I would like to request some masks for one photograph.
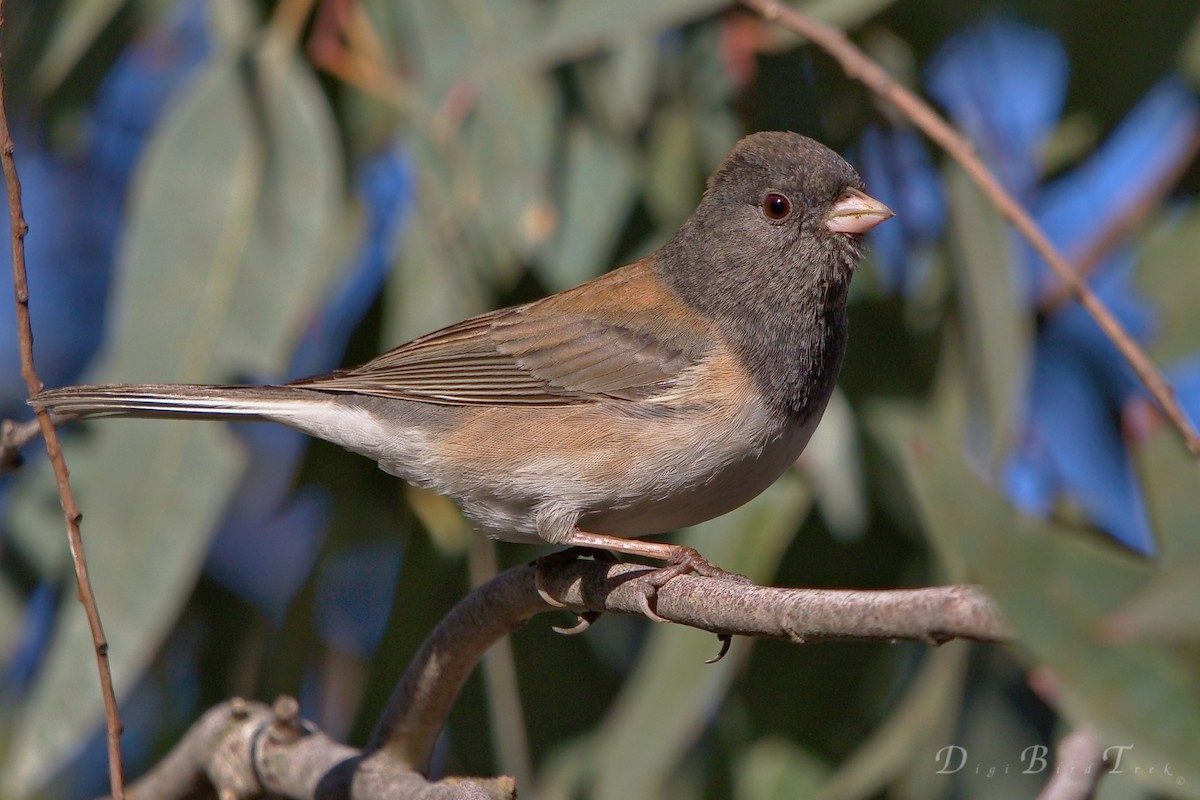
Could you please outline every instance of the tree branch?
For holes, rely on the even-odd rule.
[[[273,708],[236,699],[210,709],[155,769],[131,787],[132,794],[164,800],[196,796],[200,787],[215,789],[223,800],[244,797],[267,791],[293,798],[514,798],[516,789],[512,778],[447,779],[432,784],[421,773],[450,708],[471,671],[491,644],[527,623],[536,614],[556,610],[538,592],[539,569],[542,588],[573,612],[611,612],[640,615],[640,592],[630,581],[650,569],[642,565],[560,559],[508,570],[468,594],[436,626],[402,676],[368,746],[361,751],[336,743],[297,717],[296,701],[282,697]],[[1008,632],[992,602],[973,586],[955,586],[889,591],[784,589],[689,575],[673,579],[658,591],[657,612],[668,620],[723,635],[745,635],[804,643],[835,639],[886,640],[905,639],[937,644],[955,637],[1002,643]]]
[[[1123,355],[1174,427],[1178,430],[1192,455],[1200,459],[1200,438],[1177,401],[1174,391],[1150,358],[1057,250],[1021,205],[1008,193],[975,153],[974,146],[939,115],[930,105],[896,81],[886,70],[851,42],[842,31],[823,24],[775,0],[741,0],[742,4],[768,20],[776,23],[813,43],[836,60],[849,77],[860,82],[880,98],[892,104],[962,167],[1005,219],[1012,224],[1043,258],[1062,282],[1066,294],[1079,302]]]
[[[334,742],[299,716],[295,699],[281,696],[272,707],[236,698],[209,709],[152,771],[129,787],[131,796],[166,800],[215,796],[223,800],[257,797],[267,793],[292,798],[331,800],[341,799],[374,800],[402,797],[406,800],[514,800],[516,784],[509,778],[455,779],[432,782],[411,769],[386,758],[365,758],[359,750]]]
[[[1091,729],[1081,728],[1069,734],[1059,744],[1053,776],[1038,796],[1038,800],[1088,800],[1094,796],[1100,780],[1108,771],[1103,749]]]
[[[996,643],[1006,640],[1007,629],[992,601],[974,587],[958,586],[882,591],[771,588],[687,574],[674,579],[658,590],[656,612],[667,620],[721,635],[742,635],[804,643],[835,639],[876,640],[912,640],[936,644],[958,637]],[[470,593],[438,624],[408,667],[378,724],[368,751],[384,752],[405,765],[422,768],[452,703],[481,654],[498,638],[524,625],[533,615],[553,609],[538,594],[537,566],[525,565],[508,570]],[[640,565],[579,560],[541,568],[541,586],[573,612],[611,612],[640,615],[641,592],[629,581],[650,569]]]

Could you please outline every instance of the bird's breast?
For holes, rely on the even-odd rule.
[[[454,498],[470,518],[492,535],[504,539],[557,541],[576,528],[630,538],[660,533],[704,521],[742,505],[775,481],[799,456],[816,425],[819,413],[802,420],[785,417],[767,406],[735,356],[721,348],[666,390],[645,401],[617,401],[541,408],[497,407],[464,409],[452,433],[438,444],[435,469],[420,481]]]

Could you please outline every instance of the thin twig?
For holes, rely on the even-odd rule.
[[[1066,292],[1086,309],[1106,335],[1122,353],[1166,416],[1179,432],[1192,455],[1200,459],[1200,438],[1177,401],[1174,391],[1153,362],[1059,253],[1025,210],[1001,185],[976,155],[973,145],[950,125],[927,103],[893,79],[883,68],[849,40],[843,32],[821,23],[775,0],[740,0],[743,4],[769,21],[775,22],[813,43],[836,60],[850,78],[857,80],[882,99],[891,103],[954,159],[958,162],[994,205],[1002,217],[1011,223],[1046,261],[1064,285]]]
[[[53,423],[45,410],[37,410],[37,420],[55,475],[65,520],[77,585],[77,596],[84,607],[93,641],[105,711],[111,792],[117,800],[124,799],[124,778],[120,747],[121,725],[107,653],[108,648],[90,580],[79,525],[81,517],[70,487],[68,470]],[[0,56],[0,155],[7,193],[11,227],[13,279],[22,375],[31,398],[42,389],[34,364],[32,329],[28,304],[29,294],[24,252],[24,238],[28,229],[21,202],[21,188],[14,158],[14,148],[7,117],[3,60]],[[0,33],[4,24],[4,5],[0,0]]]

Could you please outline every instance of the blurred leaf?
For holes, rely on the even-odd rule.
[[[1165,641],[1200,640],[1200,616],[1193,611],[1200,606],[1200,560],[1180,565],[1156,575],[1146,587],[1104,622],[1105,637],[1119,643],[1154,640]]]
[[[197,80],[155,136],[137,185],[123,249],[114,316],[120,323],[102,379],[190,382],[282,373],[301,315],[314,305],[331,265],[325,254],[340,200],[340,158],[326,102],[310,73],[295,61],[278,82],[264,84],[265,107],[255,112],[241,61],[232,53]],[[237,482],[245,456],[225,427],[192,423],[96,422],[93,437],[69,449],[76,491],[87,518],[85,536],[96,594],[106,630],[118,696],[123,696],[148,663],[191,591],[213,531]],[[46,663],[21,712],[9,760],[6,790],[17,795],[42,782],[75,751],[102,716],[91,641],[77,604],[66,604]],[[23,525],[20,536],[61,538],[61,512],[36,525]]]
[[[573,125],[568,130],[562,209],[562,217],[553,246],[546,258],[537,263],[538,273],[550,291],[559,291],[576,285],[596,276],[610,266],[617,239],[622,233],[624,220],[633,205],[635,184],[635,160],[623,143],[581,125]]]
[[[789,740],[772,736],[756,741],[740,755],[733,766],[735,787],[733,795],[736,800],[793,800],[797,798],[814,796],[830,770],[829,765]]]
[[[838,388],[833,395],[819,425],[797,464],[810,482],[819,511],[831,533],[842,542],[860,539],[868,523],[868,499],[859,448],[857,421],[845,394]]]
[[[698,157],[692,117],[680,105],[671,105],[656,113],[651,122],[644,179],[646,205],[657,221],[664,228],[677,227],[692,213],[704,188]]]
[[[57,89],[64,79],[125,4],[128,0],[66,0],[65,4],[56,13],[56,25],[40,61],[33,72],[32,81],[40,94],[47,95]]]
[[[928,743],[952,731],[961,699],[970,649],[967,643],[955,642],[929,652],[895,709],[863,743],[856,749],[820,787],[820,792],[808,792],[802,796],[843,800],[875,797],[892,781],[929,753]]]
[[[1200,518],[1200,475],[1197,471],[1195,462],[1176,433],[1166,425],[1161,425],[1149,439],[1138,444],[1133,450],[1140,479],[1156,534],[1162,543],[1161,565],[1169,567],[1190,563],[1200,557],[1200,532],[1196,523]]]
[[[1200,14],[1197,14],[1192,23],[1185,41],[1180,50],[1179,65],[1179,71],[1194,85],[1200,82]]]
[[[429,196],[434,192],[454,192],[449,169],[440,156],[430,152],[427,142],[414,136],[412,144],[420,178],[419,199],[415,207],[413,222],[405,235],[397,268],[385,288],[387,303],[383,336],[386,346],[394,345],[489,309],[492,304],[482,280],[469,264],[471,256],[462,233],[466,221],[455,215],[442,213],[440,203]]]
[[[465,258],[456,252],[458,248],[445,233],[437,229],[437,222],[424,208],[418,208],[412,228],[406,237],[398,270],[384,290],[388,301],[388,319],[384,334],[387,346],[395,345],[486,310],[491,304],[480,281],[472,274],[463,274],[467,265]]]
[[[730,653],[717,664],[704,663],[717,653],[718,643],[713,635],[680,625],[656,625],[650,629],[635,667],[603,720],[585,740],[571,743],[553,755],[553,768],[543,771],[544,783],[535,794],[544,798],[579,796],[579,783],[593,786],[586,796],[600,800],[662,797],[673,773],[714,712],[750,650],[753,640],[735,639]],[[770,581],[783,555],[812,505],[801,480],[788,473],[759,497],[735,511],[685,531],[685,541],[721,567],[743,574],[760,583]]]
[[[482,245],[474,260],[482,277],[499,286],[509,285],[518,277],[519,260],[547,240],[554,227],[546,222],[550,176],[550,161],[554,148],[554,138],[559,121],[559,97],[546,76],[521,76],[509,81],[491,86],[465,124],[462,134],[469,159],[466,180],[472,184],[471,207],[446,209],[446,213],[457,213],[480,226]]]
[[[1163,544],[1162,570],[1153,576],[1146,586],[1105,622],[1105,634],[1115,641],[1124,642],[1154,639],[1162,641],[1200,640],[1200,616],[1193,611],[1200,606],[1200,537],[1197,533],[1196,520],[1200,519],[1200,501],[1195,464],[1176,434],[1165,426],[1160,426],[1148,440],[1139,444],[1136,449],[1137,464],[1155,529]]]
[[[487,288],[505,289],[518,279],[521,260],[541,248],[554,227],[553,212],[549,204],[550,167],[560,103],[545,76],[530,76],[493,87],[462,122],[462,130],[453,138],[432,137],[420,126],[411,127],[411,144],[421,181],[417,217],[404,242],[398,272],[387,288],[388,316],[385,333],[387,344],[399,343],[488,309],[493,304]]]
[[[1048,523],[1018,516],[1004,500],[965,466],[956,435],[964,426],[963,379],[958,368],[945,367],[940,388],[931,406],[921,413],[896,406],[882,407],[871,417],[881,439],[907,475],[910,491],[932,535],[957,546],[968,569],[968,579],[979,581],[996,600],[1035,664],[1050,668],[1061,683],[1060,710],[1077,724],[1089,723],[1097,727],[1104,743],[1135,745],[1124,757],[1141,768],[1140,774],[1167,796],[1200,797],[1200,784],[1179,785],[1161,772],[1163,763],[1189,764],[1195,753],[1195,737],[1200,728],[1200,691],[1194,662],[1167,648],[1144,645],[1116,646],[1106,643],[1100,633],[1104,619],[1146,585],[1152,567],[1100,539]]]
[[[623,133],[632,133],[643,123],[650,110],[657,88],[656,73],[660,63],[659,41],[656,36],[649,34],[635,34],[614,45],[612,52],[596,71],[581,71],[581,76],[597,97],[614,126]]]
[[[805,13],[832,26],[845,29],[855,28],[891,6],[896,0],[809,0],[799,4]]]
[[[480,538],[480,534],[463,515],[457,506],[449,498],[424,488],[409,485],[405,486],[408,503],[415,516],[419,519],[434,546],[441,553],[448,556],[460,556],[467,553],[473,542]]]
[[[995,466],[1006,450],[1014,428],[1014,417],[1025,394],[1028,358],[1032,339],[1032,321],[1021,305],[1019,283],[1014,271],[1008,230],[994,207],[959,167],[949,167],[946,179],[950,224],[950,241],[957,267],[958,291],[972,394],[971,408],[979,410],[983,418],[972,422],[970,437],[982,432],[985,441],[970,443],[982,445],[981,454]]]
[[[0,665],[6,665],[10,662],[13,652],[13,648],[18,645],[24,611],[24,599],[11,580],[4,576],[0,576]]]
[[[488,40],[490,45],[480,50],[461,74],[483,84],[516,73],[545,69],[563,61],[586,57],[607,46],[614,46],[633,37],[644,37],[686,23],[722,8],[727,4],[716,0],[661,0],[654,2],[639,0],[612,0],[598,4],[591,0],[561,0],[555,3],[538,6],[538,14],[526,14],[522,20],[505,20],[511,33]]]
[[[398,49],[414,62],[423,89],[427,92],[433,106],[439,105],[442,97],[465,76],[464,65],[472,62],[484,42],[490,43],[485,47],[494,47],[497,40],[510,40],[530,36],[537,8],[535,4],[505,2],[505,0],[459,0],[449,3],[438,0],[411,0],[402,4],[393,4],[405,18],[398,28],[407,39]]]
[[[1138,265],[1137,282],[1156,303],[1159,318],[1156,326],[1159,332],[1150,348],[1156,359],[1168,362],[1194,353],[1200,344],[1200,315],[1195,312],[1200,306],[1200,281],[1181,280],[1181,270],[1194,262],[1196,253],[1200,251],[1200,205],[1193,203],[1181,213],[1171,214],[1148,236]]]

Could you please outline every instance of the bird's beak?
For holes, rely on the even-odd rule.
[[[859,190],[850,188],[836,201],[825,220],[825,224],[829,231],[852,234],[862,234],[895,215],[885,204]]]

